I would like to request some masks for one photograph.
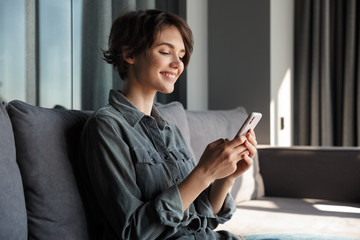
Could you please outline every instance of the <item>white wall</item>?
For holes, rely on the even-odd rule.
[[[294,67],[293,65],[294,19],[294,0],[271,0],[270,11],[271,25],[270,23],[271,46],[271,61],[271,101],[270,105],[271,117],[270,123],[271,127],[271,145],[284,146],[290,146],[292,143],[292,118],[293,114],[292,109],[292,100],[293,90],[292,92]]]
[[[208,110],[208,30],[208,13],[207,0],[197,0],[195,1],[187,1],[187,22],[193,32],[194,38],[194,50],[188,67],[187,68],[187,109],[192,110]]]
[[[258,101],[252,101],[250,97],[246,97],[250,102],[239,98],[239,102],[250,110],[262,107],[261,111],[270,116],[265,116],[258,128],[264,134],[262,143],[283,146],[288,146],[292,144],[292,110],[293,62],[294,0],[271,0],[270,5],[264,1],[259,0],[255,3],[251,0],[228,0],[220,2],[203,0],[195,1],[187,1],[187,21],[193,32],[195,41],[194,50],[187,72],[187,102],[189,110],[205,110],[210,108],[210,102],[215,100],[220,105],[216,108],[230,108],[231,106],[227,103],[231,89],[219,89],[226,79],[215,77],[216,85],[211,87],[209,81],[217,74],[221,64],[215,69],[210,69],[211,62],[222,54],[220,50],[226,47],[235,47],[231,44],[222,45],[214,49],[209,49],[209,37],[219,38],[219,34],[213,32],[216,24],[224,18],[228,18],[228,7],[232,11],[237,11],[239,16],[232,16],[236,22],[237,27],[242,31],[239,41],[241,51],[234,61],[242,63],[235,67],[227,68],[232,71],[240,70],[240,78],[233,78],[231,86],[244,85],[233,81],[243,79],[250,86],[246,89],[257,89],[249,92]],[[269,32],[270,36],[261,40],[257,37],[262,31]],[[225,42],[234,37],[234,32],[228,31]],[[207,18],[211,12],[216,13],[211,16],[220,19],[215,21]],[[266,50],[266,45],[269,45],[269,53],[253,49],[261,49]],[[262,9],[268,11],[269,15],[258,12]],[[280,118],[283,118],[283,129],[281,129]],[[255,66],[251,65],[250,61],[256,62]],[[248,11],[254,18],[247,16]],[[257,4],[257,11],[253,4]],[[240,61],[243,57],[247,61]],[[248,66],[242,70],[241,66]],[[222,24],[223,28],[229,27]],[[270,21],[269,26],[265,23]],[[226,70],[221,72],[227,74]],[[209,73],[214,72],[210,77]],[[214,23],[209,25],[209,21]],[[240,50],[230,50],[235,52]]]

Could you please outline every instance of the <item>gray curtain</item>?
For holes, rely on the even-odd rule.
[[[109,90],[113,88],[117,89],[121,89],[122,82],[117,73],[113,70],[111,65],[107,64],[102,58],[103,58],[101,49],[107,49],[108,37],[112,23],[122,12],[130,10],[155,8],[155,0],[108,0],[104,1],[92,0],[83,0],[82,35],[82,58],[81,95],[82,109],[91,110],[97,109],[107,104]]]
[[[353,0],[295,0],[295,57],[294,90],[295,115],[294,142],[297,145],[332,146],[360,146],[360,2]]]

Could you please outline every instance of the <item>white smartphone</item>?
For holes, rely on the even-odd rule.
[[[243,124],[240,129],[235,136],[236,137],[244,135],[251,129],[254,129],[262,117],[262,114],[258,112],[252,112],[247,118]]]

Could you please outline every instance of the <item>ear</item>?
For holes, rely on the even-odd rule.
[[[131,53],[127,47],[124,47],[123,50],[124,60],[129,64],[134,64],[135,62],[135,58],[133,54],[131,54]]]
[[[124,60],[129,64],[134,64],[135,62],[135,57],[130,55],[128,55],[124,57]]]

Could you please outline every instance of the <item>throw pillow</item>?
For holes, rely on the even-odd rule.
[[[49,109],[33,106],[20,101],[11,101],[8,106],[7,109],[12,122],[15,139],[18,164],[22,174],[28,217],[28,229],[29,239],[43,239],[50,240],[57,239],[61,240],[66,239],[89,239],[85,212],[74,175],[72,165],[77,160],[78,154],[77,152],[81,129],[89,114],[78,111],[70,111],[54,109]]]
[[[11,122],[3,104],[0,103],[0,182],[0,239],[27,239],[27,218],[23,188],[22,181],[19,168],[16,162],[16,154],[15,145]]]

